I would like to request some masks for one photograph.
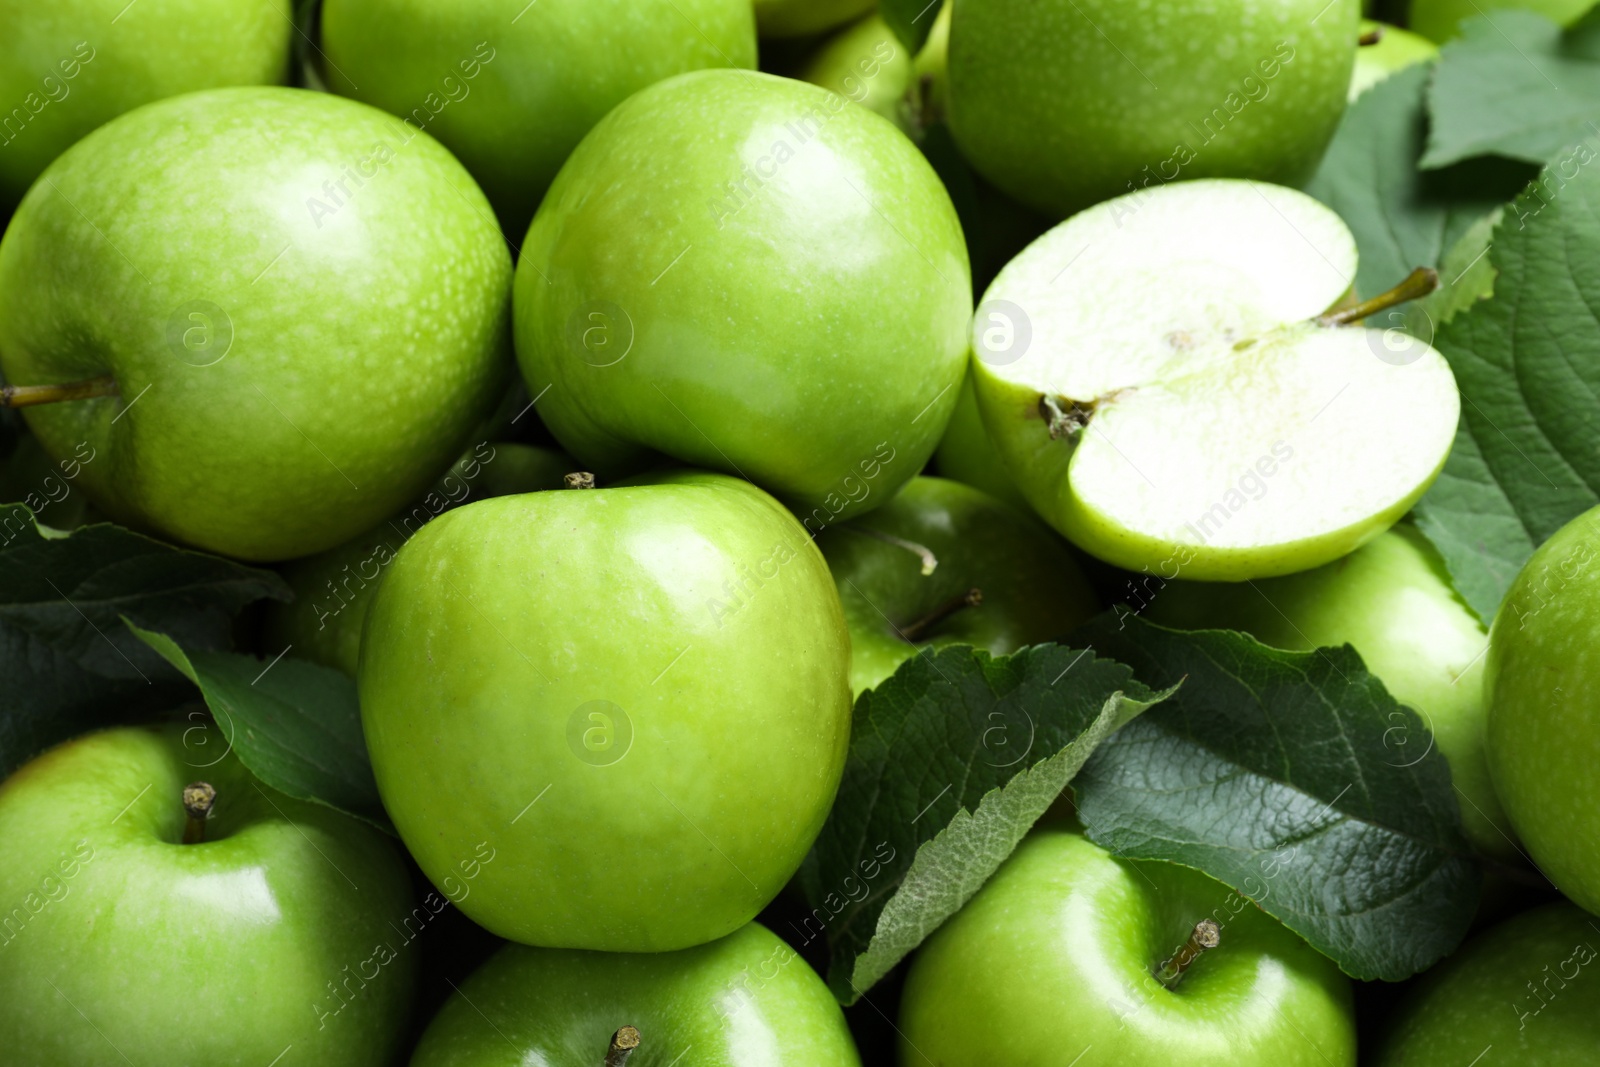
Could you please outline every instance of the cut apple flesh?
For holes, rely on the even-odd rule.
[[[1169,577],[1234,581],[1304,570],[1346,554],[1402,516],[1437,475],[1455,435],[1459,398],[1448,364],[1426,343],[1383,330],[1318,324],[1314,319],[1349,294],[1357,263],[1353,238],[1337,214],[1296,190],[1245,181],[1205,180],[1159,187],[1102,204],[1063,223],[1036,241],[999,274],[980,307],[974,328],[974,383],[985,424],[1007,468],[1036,510],[1080,547],[1117,565]]]

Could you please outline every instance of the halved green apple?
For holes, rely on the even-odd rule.
[[[1100,204],[1053,228],[1011,262],[991,285],[973,323],[973,380],[983,421],[1006,469],[1038,513],[1084,550],[1122,567],[1193,579],[1235,581],[1307,570],[1347,554],[1401,517],[1437,476],[1455,435],[1460,403],[1450,366],[1428,343],[1397,332],[1348,325],[1348,304],[1357,261],[1354,238],[1335,212],[1296,190],[1243,180],[1198,180],[1151,188]]]

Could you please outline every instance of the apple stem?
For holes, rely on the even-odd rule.
[[[564,481],[566,489],[592,489],[596,487],[596,482],[594,474],[590,472],[572,472],[564,475]]]
[[[182,802],[187,818],[183,839],[183,844],[192,844],[203,843],[205,839],[205,822],[209,817],[216,799],[216,790],[210,783],[199,781],[190,784],[183,789]]]
[[[1220,926],[1212,919],[1205,919],[1196,924],[1189,938],[1173,957],[1163,963],[1156,976],[1169,990],[1175,988],[1191,964],[1206,951],[1217,947],[1220,942]]]
[[[1358,39],[1358,45],[1362,47],[1368,47],[1378,44],[1383,38],[1384,32],[1382,26],[1376,26],[1371,29],[1361,34]]]
[[[1434,269],[1420,266],[1398,285],[1386,292],[1352,306],[1329,311],[1313,320],[1318,326],[1329,327],[1346,326],[1377,313],[1410,301],[1429,295],[1439,287],[1439,276]]]
[[[604,1062],[604,1067],[623,1067],[631,1054],[639,1047],[641,1040],[640,1032],[633,1026],[624,1026],[613,1034]]]
[[[962,594],[940,605],[924,616],[899,630],[900,637],[908,642],[914,643],[921,640],[926,631],[962,609],[977,606],[982,603],[983,597],[981,589],[974,587]]]
[[[1041,416],[1046,421],[1051,439],[1055,440],[1064,437],[1075,437],[1086,428],[1095,410],[1093,403],[1086,404],[1079,401],[1069,400],[1064,404],[1054,397],[1046,395],[1040,397],[1039,408]]]
[[[839,529],[875,539],[910,552],[919,557],[921,561],[921,575],[926,576],[931,575],[938,567],[938,559],[930,549],[921,544],[873,529],[851,525],[842,525]]]
[[[0,407],[17,408],[113,395],[118,392],[116,381],[112,376],[106,375],[72,382],[43,385],[21,386],[6,385],[0,388]]]

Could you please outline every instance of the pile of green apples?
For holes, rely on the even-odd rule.
[[[238,627],[244,648],[317,662],[355,678],[366,749],[392,832],[267,787],[192,720],[101,730],[48,750],[0,784],[0,1063],[29,1067],[415,1064],[682,1067],[850,1067],[861,1028],[889,1026],[905,1067],[1342,1066],[1600,1063],[1600,783],[1600,511],[1582,516],[1537,551],[1487,635],[1407,514],[1438,475],[1455,438],[1461,405],[1449,362],[1422,339],[1395,346],[1363,320],[1428,292],[1430,271],[1356,294],[1356,240],[1336,213],[1302,192],[1354,96],[1437,49],[1424,36],[1365,22],[1358,0],[951,0],[905,11],[927,43],[915,51],[863,0],[0,0],[0,402],[18,412],[35,462],[67,470],[89,504],[60,526],[109,521],[188,549],[275,568],[297,596]],[[1107,608],[1178,628],[1237,629],[1284,650],[1351,644],[1448,758],[1469,839],[1513,887],[1536,867],[1567,899],[1512,914],[1413,985],[1382,1027],[1358,1029],[1355,984],[1265,912],[1207,927],[1219,884],[1186,867],[1124,859],[1089,841],[1064,804],[895,977],[886,1009],[846,1014],[779,920],[845,773],[856,699],[926,650],[964,644],[998,655],[1059,638]],[[1451,0],[1417,0],[1410,25],[1442,41],[1467,13]],[[414,941],[459,941],[466,967],[435,977]]]

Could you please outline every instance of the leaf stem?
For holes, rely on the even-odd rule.
[[[1398,285],[1386,292],[1352,306],[1329,311],[1313,320],[1317,325],[1325,327],[1346,326],[1382,311],[1428,295],[1439,287],[1439,276],[1434,269],[1420,266]]]
[[[43,385],[16,386],[12,385],[0,386],[0,407],[18,408],[113,395],[118,392],[116,381],[110,374],[78,381]]]

